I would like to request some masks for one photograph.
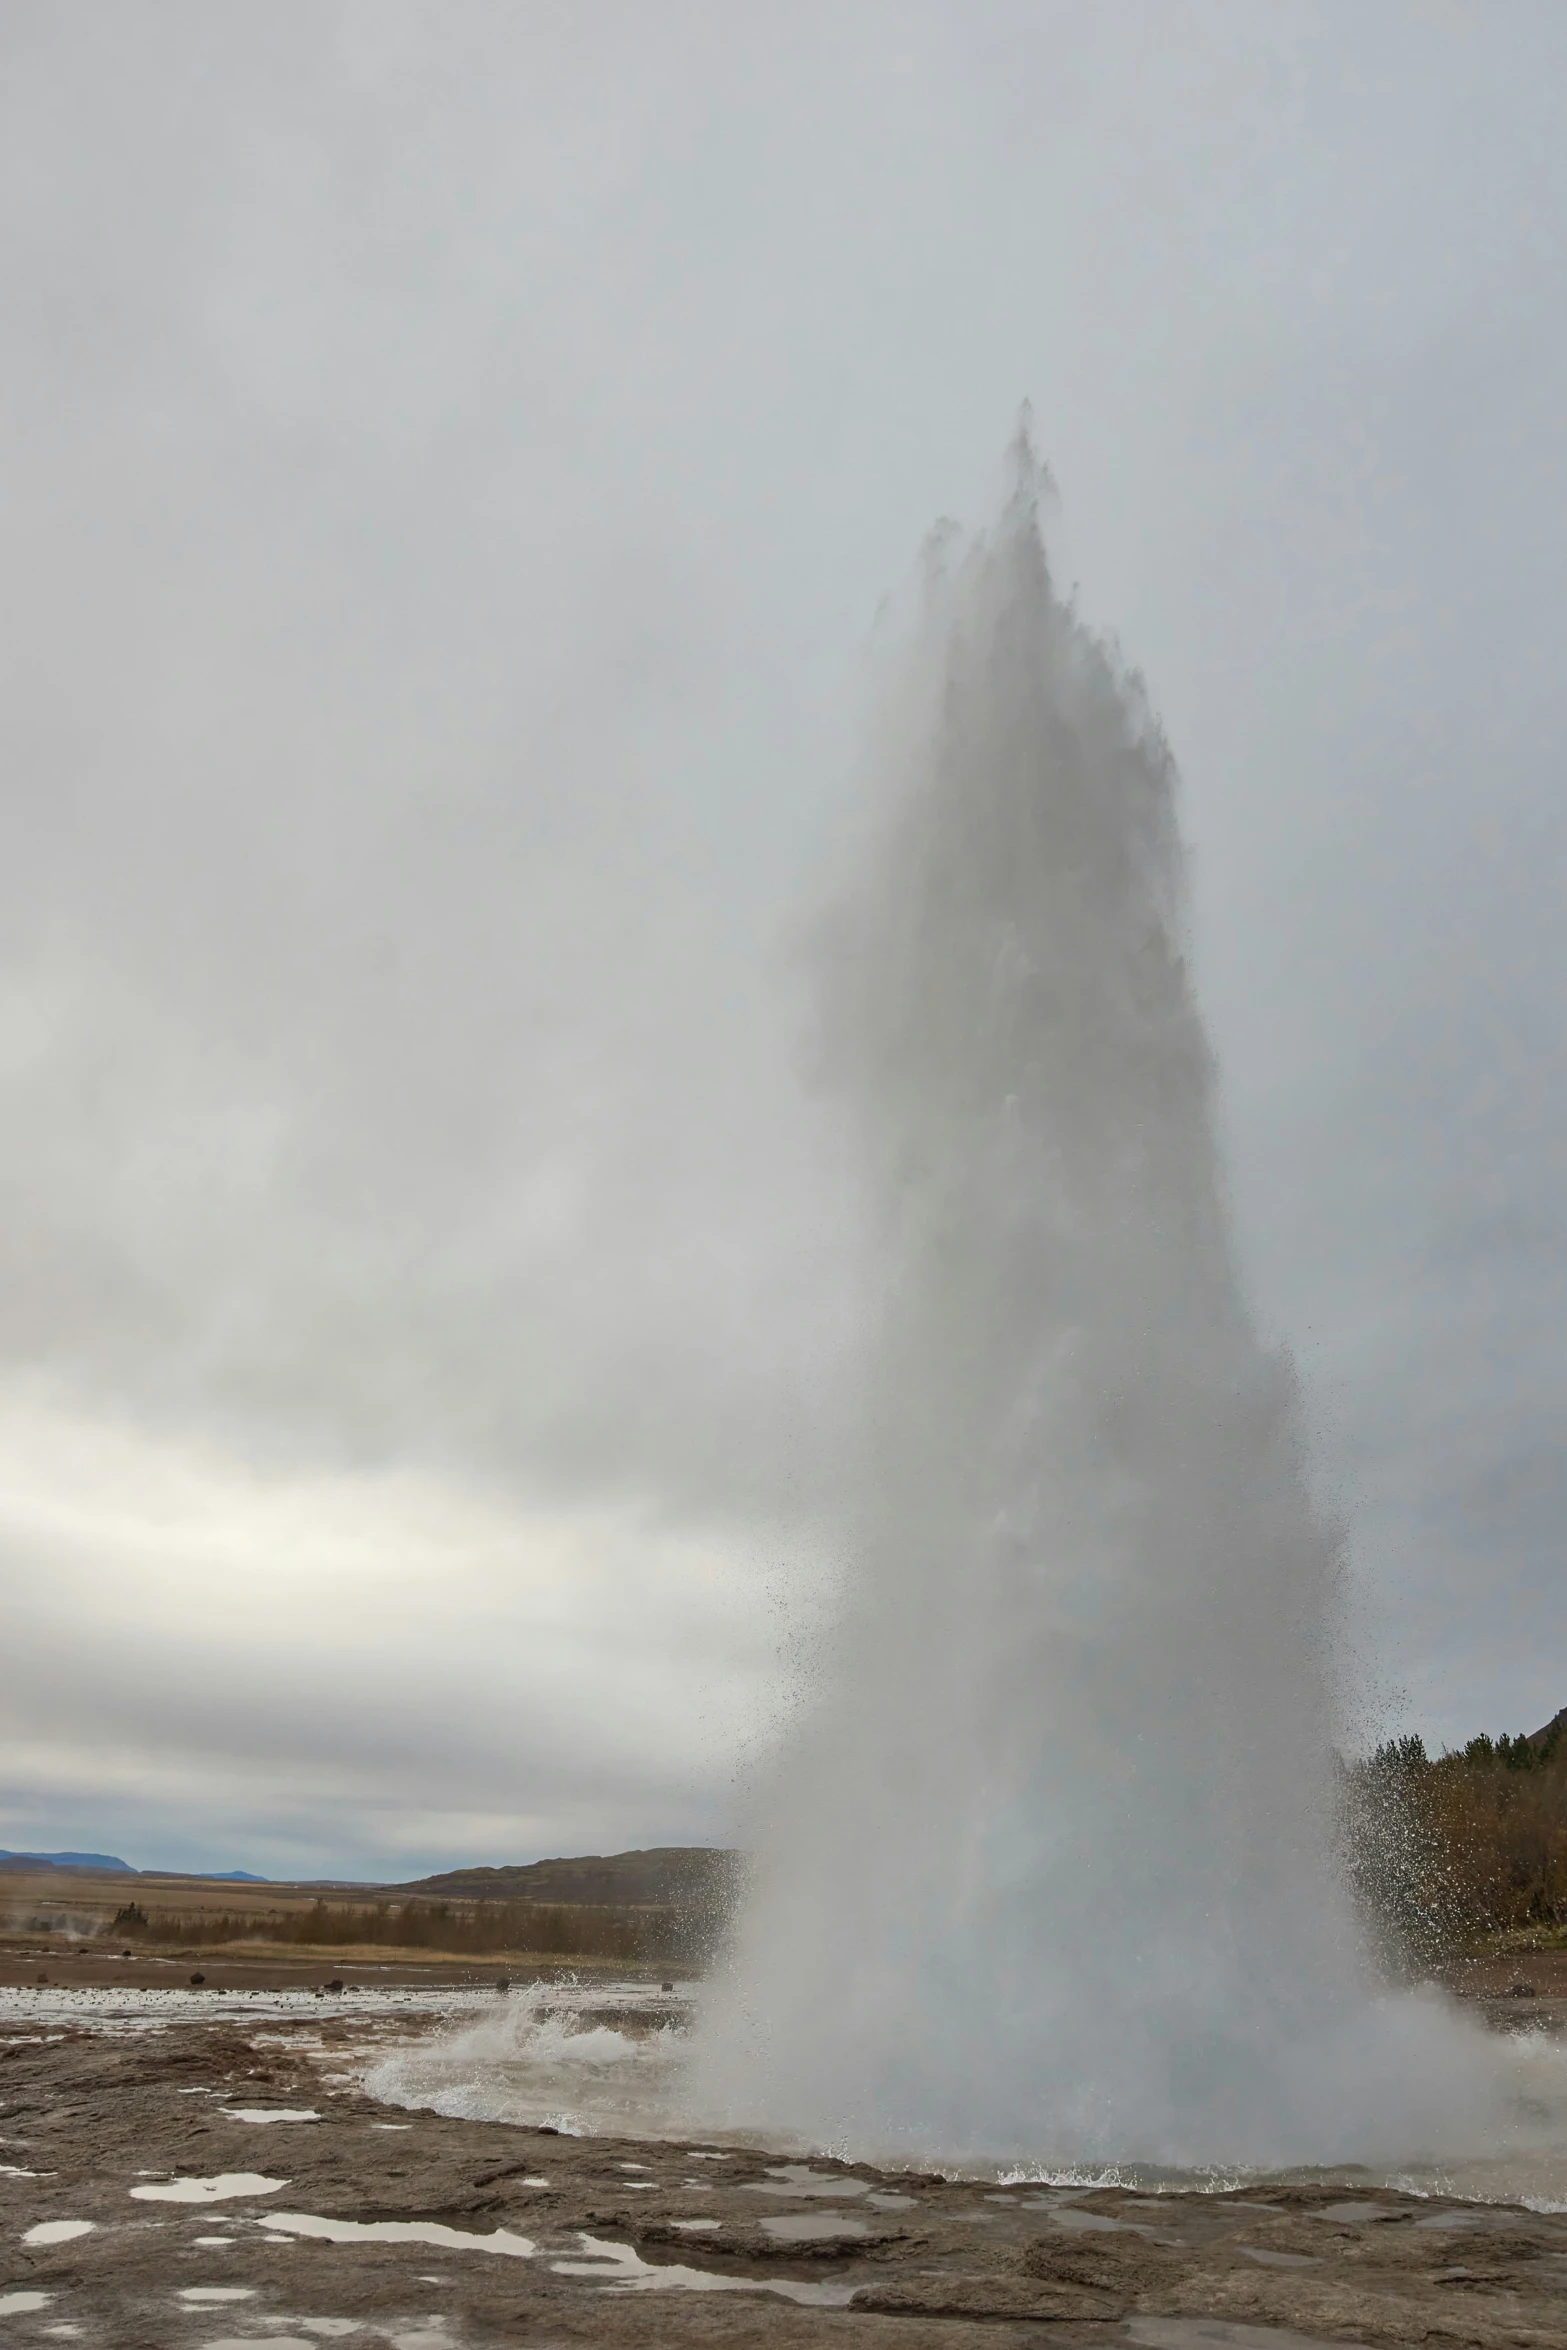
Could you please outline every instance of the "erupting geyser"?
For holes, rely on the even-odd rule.
[[[1292,1374],[1259,1340],[1238,1277],[1214,1135],[1213,1069],[1184,956],[1184,872],[1171,757],[1138,683],[1054,591],[1038,527],[1035,465],[1023,448],[1017,489],[997,531],[935,577],[882,737],[885,809],[824,947],[824,1036],[861,1144],[880,1264],[849,1587],[817,1699],[790,1739],[756,1828],[754,1884],[698,2040],[692,2094],[705,2113],[848,2147],[960,2157],[1274,2163],[1401,2152],[1488,2100],[1481,2043],[1431,2002],[1377,1991],[1336,1859],[1333,1797],[1335,1540],[1307,1497]]]

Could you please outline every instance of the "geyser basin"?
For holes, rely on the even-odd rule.
[[[1171,756],[1139,684],[1054,591],[1038,525],[1036,466],[1020,447],[1017,489],[995,534],[935,576],[884,721],[873,837],[822,951],[823,1047],[859,1141],[880,1274],[847,1602],[817,1701],[784,1754],[754,1830],[755,1883],[696,2054],[695,2112],[819,2144],[944,2158],[1268,2164],[1388,2158],[1459,2138],[1474,2152],[1511,2127],[1489,2049],[1439,2002],[1377,1989],[1334,1853],[1335,1545],[1308,1498],[1291,1369],[1260,1343],[1238,1277],[1214,1132],[1212,1061],[1186,968],[1184,864]]]

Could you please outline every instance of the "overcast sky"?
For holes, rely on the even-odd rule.
[[[1324,1494],[1349,1520],[1365,1681],[1432,1741],[1537,1724],[1567,1702],[1567,1205],[1564,411],[1567,17],[1553,0],[788,0],[12,1],[0,18],[0,1124],[0,1845],[118,1849],[132,1862],[396,1876],[457,1862],[723,1837],[830,1549],[837,1426],[856,1311],[845,1183],[801,1078],[800,935],[846,820],[866,646],[937,516],[984,522],[1023,397],[1058,485],[1056,569],[1145,673],[1185,776],[1201,986],[1218,1049],[1241,1238],[1260,1318],[1301,1360]]]

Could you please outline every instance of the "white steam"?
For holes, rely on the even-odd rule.
[[[846,1609],[817,1701],[785,1755],[758,1829],[755,1885],[697,2054],[699,2109],[832,2143],[978,2158],[1277,2163],[1410,2148],[1456,2117],[1472,2136],[1488,2096],[1482,2047],[1431,2001],[1383,1997],[1370,1985],[1335,1855],[1331,1790],[1336,1549],[1305,1489],[1292,1374],[1258,1339],[1237,1275],[1214,1133],[1212,1064],[1184,959],[1184,873],[1171,758],[1138,684],[1053,589],[1038,526],[1036,470],[1020,446],[1018,488],[996,533],[934,579],[882,740],[886,810],[825,950],[824,1034],[867,1170],[881,1280]]]

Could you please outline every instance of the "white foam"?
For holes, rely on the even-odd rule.
[[[365,2088],[383,2101],[463,2119],[503,2120],[580,2135],[601,2127],[622,2134],[661,2135],[690,2126],[681,2116],[677,2090],[687,2036],[668,2020],[668,2003],[644,1984],[538,1984],[482,2011],[479,2020],[393,2051],[366,2072]],[[647,2009],[648,2025],[641,2030],[596,2021],[592,2010],[612,1997],[617,2013]]]
[[[189,2023],[193,2009],[189,1991],[169,1985],[100,1987],[53,1984],[45,1986],[0,1986],[0,2018],[36,2025],[52,2022],[106,2036],[138,2036]],[[450,2019],[487,2012],[494,1994],[478,1987],[359,1985],[333,1999],[333,2014],[363,2017],[368,2025],[391,2025],[408,2016]],[[203,1991],[200,2012],[204,2022],[218,2017],[301,2026],[320,2015],[314,1992],[302,1989]],[[7,2035],[9,2044],[44,2043],[62,2035],[36,2031]],[[318,2037],[295,2029],[287,2045],[320,2045]],[[207,2087],[191,2093],[213,2095],[222,2093]]]

